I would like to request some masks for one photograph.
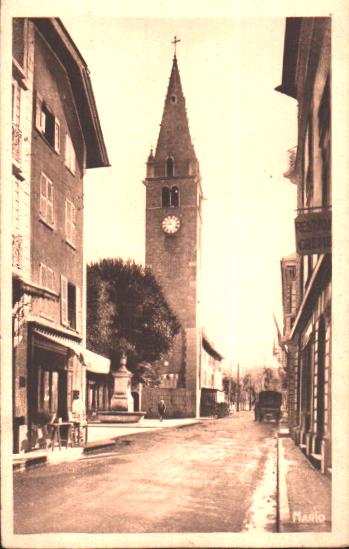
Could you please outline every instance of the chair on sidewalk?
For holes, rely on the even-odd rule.
[[[69,412],[69,420],[72,424],[72,435],[73,445],[78,447],[82,446],[87,443],[88,439],[88,426],[86,416],[84,417],[74,418],[74,414]]]

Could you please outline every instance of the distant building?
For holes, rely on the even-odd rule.
[[[295,396],[295,391],[293,375],[293,366],[292,362],[293,356],[290,352],[290,345],[289,340],[296,316],[297,310],[297,257],[295,253],[281,259],[282,298],[283,318],[283,333],[278,333],[278,347],[279,355],[278,359],[282,367],[283,389],[286,389],[286,393],[287,411],[294,406]],[[292,413],[288,417],[290,425],[293,419]]]
[[[108,160],[90,81],[87,65],[60,20],[55,18],[13,18],[12,137],[12,166],[13,204],[12,233],[13,301],[13,376],[14,452],[36,447],[38,415],[55,416],[67,419],[71,408],[73,390],[79,390],[81,397],[85,399],[86,369],[107,371],[110,365],[106,359],[95,361],[96,355],[84,349],[85,331],[85,277],[83,259],[83,177],[86,169],[108,166]]]
[[[210,403],[217,403],[226,401],[223,387],[223,378],[222,363],[223,357],[215,348],[214,344],[209,340],[204,332],[202,332],[202,348],[200,366],[200,375],[201,397],[200,415],[205,415],[205,406]]]
[[[285,38],[282,83],[276,90],[298,100],[298,146],[290,150],[290,166],[285,175],[297,186],[297,215],[295,222],[297,255],[295,262],[285,258],[282,264],[284,319],[284,343],[287,354],[289,378],[289,417],[291,432],[294,439],[312,463],[324,473],[331,475],[331,343],[332,339],[331,318],[331,19],[326,17],[287,18]],[[295,275],[296,281],[295,287],[292,279]]]
[[[201,335],[200,300],[201,238],[202,216],[201,206],[202,192],[199,165],[191,139],[185,103],[176,55],[174,56],[155,155],[152,150],[147,160],[146,189],[146,265],[151,268],[171,308],[177,316],[182,328],[175,341],[172,352],[160,362],[161,384],[159,389],[144,388],[142,395],[142,408],[151,415],[156,408],[156,400],[160,397],[165,398],[169,414],[193,417],[199,415],[202,390],[208,384],[213,390],[222,389],[221,380],[217,380],[216,365],[207,360],[203,367],[201,360],[206,350],[202,347],[205,340]]]

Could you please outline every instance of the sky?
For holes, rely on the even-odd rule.
[[[131,258],[144,265],[145,243],[145,164],[150,148],[156,146],[163,107],[173,59],[173,37],[178,36],[177,57],[186,104],[191,135],[200,165],[204,198],[203,208],[201,324],[218,350],[233,368],[239,361],[241,368],[275,364],[272,354],[273,341],[276,337],[273,312],[282,325],[280,259],[294,251],[294,211],[296,207],[296,187],[282,175],[288,168],[287,150],[296,144],[296,102],[274,90],[281,82],[285,17],[248,18],[127,18],[95,17],[61,17],[88,65],[111,167],[89,170],[85,178],[85,254],[87,262],[106,257]]]

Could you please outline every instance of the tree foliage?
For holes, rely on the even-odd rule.
[[[87,344],[88,348],[111,359],[115,368],[119,364],[120,355],[125,352],[128,358],[127,366],[134,374],[134,380],[156,385],[158,381],[158,373],[153,363],[159,359],[170,350],[174,338],[181,328],[176,317],[169,307],[159,286],[150,270],[146,269],[132,261],[124,261],[120,259],[104,259],[99,262],[90,264],[87,269]]]

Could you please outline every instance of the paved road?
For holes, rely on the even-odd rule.
[[[237,532],[255,529],[275,532],[275,500],[276,482],[275,467],[276,447],[275,424],[254,423],[252,413],[241,412],[231,417],[217,420],[210,419],[189,427],[165,430],[118,439],[114,451],[88,456],[77,462],[51,465],[15,475],[14,484],[15,508],[15,533],[64,532],[106,533],[181,532]]]

